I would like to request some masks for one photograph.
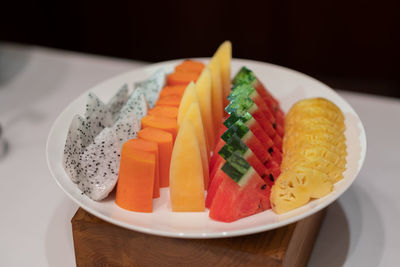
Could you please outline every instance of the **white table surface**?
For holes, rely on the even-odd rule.
[[[0,266],[74,266],[75,262],[70,221],[78,207],[73,201],[68,198],[56,184],[48,170],[45,158],[45,145],[48,133],[53,122],[61,111],[75,98],[90,87],[119,73],[144,65],[146,63],[62,51],[30,46],[22,46],[0,43],[0,123],[4,128],[4,135],[8,142],[9,151],[0,161]],[[309,262],[309,266],[400,266],[400,260],[400,127],[399,121],[400,111],[400,101],[396,99],[338,91],[355,108],[364,124],[367,135],[368,149],[364,166],[356,181],[344,195],[329,208]]]

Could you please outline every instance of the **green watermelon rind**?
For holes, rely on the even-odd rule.
[[[217,152],[226,160],[236,151],[237,151],[246,158],[245,156],[244,156],[249,149],[247,145],[243,142],[237,134],[233,134],[225,143],[224,146]]]
[[[222,171],[223,171],[240,186],[242,187],[246,185],[249,179],[251,178],[255,171],[252,167],[238,151],[235,151],[226,161],[222,167]]]
[[[244,66],[243,66],[235,76],[233,80],[233,85],[235,85],[239,83],[247,83],[253,85],[257,82],[257,80],[255,74],[249,69]]]

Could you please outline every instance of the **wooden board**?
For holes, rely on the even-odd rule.
[[[78,209],[72,220],[73,236],[77,266],[186,266],[194,267],[217,266],[302,266],[306,265],[320,227],[325,211],[321,211],[296,223],[274,230],[246,236],[218,239],[179,239],[155,236],[124,229],[106,222],[88,213],[82,209]]]

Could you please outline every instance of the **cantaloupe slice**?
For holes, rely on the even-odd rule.
[[[189,108],[192,103],[197,102],[198,104],[198,98],[195,85],[192,81],[186,88],[181,100],[178,111],[177,120],[178,127],[182,122],[185,114]]]
[[[209,63],[208,66],[211,72],[212,76],[212,91],[211,95],[212,101],[212,108],[214,125],[214,129],[218,129],[220,127],[222,120],[224,112],[223,99],[223,90],[221,80],[221,75],[219,63],[218,59],[214,56]]]
[[[221,44],[217,50],[214,55],[214,57],[218,58],[219,64],[220,64],[221,74],[221,78],[223,86],[224,96],[223,94],[224,107],[227,106],[228,102],[227,96],[228,96],[231,90],[231,78],[230,80],[231,73],[231,69],[232,49],[232,45],[230,41],[225,41],[225,42]]]
[[[189,119],[184,121],[179,130],[175,143],[172,154],[170,169],[170,196],[172,211],[185,212],[205,211],[204,183],[201,156],[196,134],[195,128]]]
[[[187,87],[181,101],[178,112],[177,120],[178,130],[182,123],[185,116],[192,103],[199,103],[196,89],[196,85],[192,82]],[[206,141],[207,155],[211,154],[210,153],[207,136],[207,132],[206,131],[203,122],[204,137],[205,135]]]
[[[193,102],[187,111],[184,117],[183,121],[189,120],[193,125],[195,129],[200,151],[202,162],[203,171],[204,177],[204,181],[205,189],[207,189],[209,178],[209,155],[207,152],[206,142],[206,138],[204,133],[204,129],[201,116],[199,105],[197,102]]]
[[[208,151],[210,151],[214,148],[216,137],[214,130],[214,125],[212,113],[211,91],[212,89],[212,78],[210,69],[206,67],[202,72],[196,83],[196,88],[199,104],[203,122],[204,127],[206,131],[206,135],[208,146]]]

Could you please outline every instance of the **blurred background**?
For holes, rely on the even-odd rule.
[[[295,69],[317,78],[335,88],[396,97],[400,98],[399,36],[400,32],[400,6],[398,1],[272,1],[173,1],[50,1],[39,0],[22,2],[15,1],[2,5],[0,19],[0,42],[8,42],[37,45],[122,58],[154,62],[178,58],[211,56],[220,43],[227,39],[233,42],[233,56],[237,58],[245,58],[274,63]]]

